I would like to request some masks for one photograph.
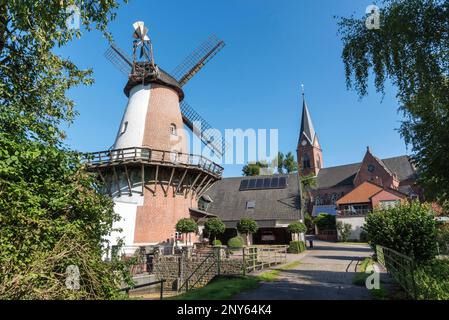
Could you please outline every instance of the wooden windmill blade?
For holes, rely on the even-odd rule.
[[[107,59],[120,71],[128,77],[130,74],[132,70],[133,65],[132,60],[123,50],[113,44],[112,44],[104,54]]]
[[[184,60],[181,64],[176,67],[172,73],[175,79],[179,82],[181,86],[185,85],[190,79],[222,49],[225,45],[224,41],[220,40],[214,35],[212,35],[204,42],[193,52],[188,56]]]
[[[213,135],[206,131],[209,129],[213,129],[211,125],[205,120],[184,100],[183,100],[180,105],[183,121],[193,132],[194,134],[198,136],[203,143],[221,157],[225,152],[228,146],[222,136],[219,140],[214,140]],[[198,122],[200,124],[200,128],[197,127]]]

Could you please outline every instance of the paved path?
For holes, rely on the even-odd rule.
[[[368,245],[333,243],[318,241],[314,241],[314,248],[300,258],[300,263],[296,268],[289,270],[284,270],[281,272],[278,280],[273,282],[263,282],[259,288],[254,290],[242,293],[234,297],[234,299],[245,299],[249,300],[256,299],[266,300],[281,299],[318,299],[322,300],[361,299],[370,299],[371,295],[365,287],[356,286],[352,284],[353,279],[356,273],[358,264],[366,257],[370,256],[372,252]]]

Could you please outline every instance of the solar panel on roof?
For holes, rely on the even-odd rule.
[[[249,181],[248,188],[250,189],[254,189],[256,184],[256,179],[250,179]]]
[[[246,190],[248,185],[248,181],[250,180],[244,179],[246,180],[242,180],[240,186],[240,190]]]
[[[258,189],[263,188],[264,180],[265,179],[257,179],[256,184],[256,188]]]
[[[273,188],[278,188],[279,184],[278,185],[279,179],[277,178],[272,178],[271,181],[270,187]]]
[[[279,189],[286,188],[287,184],[287,182],[286,177],[272,177],[270,178],[259,178],[245,179],[241,181],[239,191],[251,190],[275,189]]]
[[[264,180],[263,178],[264,182],[263,186],[265,189],[270,188],[271,178],[265,178]]]
[[[280,177],[279,180],[279,188],[285,188],[286,186],[286,177]]]

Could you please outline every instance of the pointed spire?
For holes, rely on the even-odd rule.
[[[302,116],[300,132],[300,137],[304,132],[304,134],[308,139],[311,144],[312,144],[316,134],[314,128],[309,111],[307,105],[305,97],[304,89],[304,85],[302,83],[301,88],[302,86],[303,105]]]

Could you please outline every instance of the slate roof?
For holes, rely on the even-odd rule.
[[[317,182],[316,189],[329,188],[339,186],[352,186],[355,176],[361,165],[361,163],[355,163],[346,165],[324,168],[319,171],[317,178]],[[396,173],[400,182],[410,179],[416,179],[416,170],[414,169],[407,156],[399,156],[397,157],[389,158],[381,160],[391,172]]]
[[[316,134],[314,128],[309,111],[307,105],[304,95],[303,96],[303,103],[302,118],[300,130],[300,139],[303,132],[306,137],[312,145]]]
[[[287,187],[283,189],[272,189],[239,191],[241,181],[245,179],[255,178],[257,177],[243,177],[225,178],[217,182],[206,194],[214,201],[210,203],[207,211],[217,216],[224,221],[237,221],[244,217],[250,217],[257,221],[278,220],[299,220],[300,217],[297,174],[291,174],[289,175],[279,175],[287,177]],[[255,209],[246,209],[246,205],[247,201],[255,201]]]

